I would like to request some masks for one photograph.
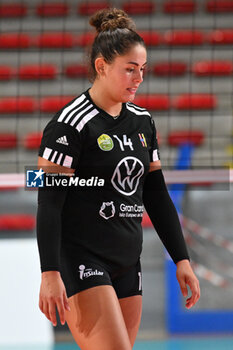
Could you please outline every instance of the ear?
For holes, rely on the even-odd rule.
[[[99,76],[103,76],[105,74],[106,64],[106,63],[103,57],[98,57],[97,59],[96,57],[95,63],[95,67],[96,71]]]

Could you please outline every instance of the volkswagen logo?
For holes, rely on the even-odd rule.
[[[139,181],[141,177],[144,173],[144,166],[142,162],[138,159],[134,157],[130,156],[123,158],[117,165],[114,171],[111,181],[114,188],[119,192],[125,195],[129,196],[136,192],[137,189],[139,184]]]

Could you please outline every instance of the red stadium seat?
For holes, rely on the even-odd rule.
[[[15,148],[17,145],[17,138],[16,134],[12,133],[0,133],[0,149],[8,149]]]
[[[233,12],[233,1],[231,0],[210,0],[206,2],[206,10],[209,12],[214,13],[212,12],[222,13],[227,12],[225,13]]]
[[[133,15],[139,15],[152,14],[155,10],[155,3],[152,1],[146,0],[148,1],[140,1],[136,0],[138,1],[128,1],[124,3],[123,3],[122,7],[124,11],[128,14]]]
[[[197,146],[198,145],[202,144],[204,140],[204,135],[202,131],[198,130],[176,130],[178,131],[173,131],[169,133],[167,141],[169,145],[174,146],[178,146],[184,143],[191,143]]]
[[[18,74],[20,79],[25,80],[36,80],[34,79],[41,80],[55,79],[57,72],[56,66],[49,64],[37,65],[39,64],[33,64],[35,65],[30,65],[20,66]]]
[[[203,33],[199,31],[185,30],[178,30],[176,31],[169,31],[165,32],[164,37],[164,42],[169,45],[199,45],[203,44],[204,38],[204,37]]]
[[[12,67],[4,65],[5,66],[1,65],[0,68],[0,80],[10,80],[12,77],[14,73],[13,69],[12,68]]]
[[[4,186],[0,185],[0,191],[5,192],[10,191],[14,191],[19,190],[19,187],[15,186]]]
[[[22,17],[27,15],[27,8],[25,4],[20,4],[19,2],[17,3],[12,3],[10,4],[4,3],[0,5],[0,17],[4,18],[9,17]]]
[[[76,98],[73,96],[55,96],[51,97],[47,97],[41,98],[40,103],[40,111],[43,112],[48,113],[52,113],[56,112],[73,99]]]
[[[216,30],[212,32],[207,35],[207,40],[212,44],[233,44],[233,29],[225,29],[221,30]]]
[[[67,77],[72,78],[86,77],[88,74],[88,69],[87,65],[81,64],[70,64],[72,65],[68,65],[65,69],[65,73]]]
[[[35,227],[36,219],[35,221],[35,216],[27,214],[3,214],[1,215],[0,216],[0,230],[3,231],[16,231],[33,230]]]
[[[104,8],[108,8],[110,6],[108,1],[88,1],[83,1],[83,2],[79,4],[77,9],[77,13],[81,15],[85,15],[89,16],[95,13],[95,12]]]
[[[73,36],[71,33],[59,32],[49,32],[41,34],[37,37],[36,44],[37,46],[41,48],[49,48],[53,49],[60,48],[72,48],[73,46]]]
[[[145,211],[143,214],[142,223],[141,223],[143,228],[148,228],[153,227],[152,223],[147,213]]]
[[[142,37],[145,42],[146,45],[151,46],[155,46],[159,45],[161,41],[161,37],[160,33],[151,31],[138,31],[139,35]]]
[[[196,4],[194,0],[169,0],[164,3],[164,12],[166,13],[173,14],[180,13],[184,14],[191,13],[195,12],[196,8]]]
[[[156,94],[145,95],[141,94],[136,96],[133,102],[141,107],[148,108],[146,109],[153,110],[168,110],[170,107],[170,103],[168,95]]]
[[[0,99],[0,113],[7,113],[5,114],[12,113],[31,113],[35,111],[36,109],[36,101],[31,97],[6,97]]]
[[[219,75],[231,75],[233,72],[233,62],[231,61],[201,61],[195,63],[192,68],[193,73],[198,76]]]
[[[42,3],[37,5],[36,12],[38,16],[43,17],[53,17],[66,16],[68,13],[68,9],[69,11],[68,5],[64,2],[51,3],[47,2],[49,3]]]
[[[23,141],[23,144],[24,148],[31,150],[38,149],[41,143],[42,133],[43,132],[31,132],[26,135]]]
[[[23,33],[7,33],[3,34],[0,34],[0,48],[3,49],[24,49],[29,47],[30,45],[30,39],[29,34]]]
[[[153,72],[155,75],[162,76],[179,76],[185,74],[187,70],[187,64],[183,62],[166,62],[164,63],[156,63],[153,68]]]
[[[74,45],[75,45],[79,46],[84,47],[88,46],[93,42],[96,35],[96,33],[94,32],[85,32],[87,33],[80,34],[75,36],[74,39]]]
[[[181,110],[188,110],[192,109],[196,110],[207,109],[212,109],[216,107],[217,105],[217,98],[215,95],[207,94],[184,94],[177,97],[175,97],[172,104],[176,109]]]

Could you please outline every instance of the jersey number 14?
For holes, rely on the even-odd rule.
[[[124,134],[123,137],[123,142],[117,135],[113,135],[114,138],[117,139],[117,140],[119,143],[121,150],[124,151],[126,146],[130,147],[131,150],[134,150],[132,142],[130,138],[127,138],[127,135]]]

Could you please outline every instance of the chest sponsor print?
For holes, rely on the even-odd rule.
[[[137,158],[132,156],[128,156],[128,157],[123,158],[117,165],[113,173],[111,180],[111,182],[114,188],[119,192],[125,195],[129,196],[135,193],[137,190],[140,180],[140,179],[144,173],[144,166],[142,162]]]
[[[138,217],[142,218],[144,210],[144,208],[142,204],[138,204],[136,203],[132,205],[126,204],[127,203],[122,203],[115,205],[113,201],[109,201],[107,202],[103,202],[99,211],[100,216],[105,219],[107,220],[115,216],[115,215],[117,211],[117,216],[127,218],[138,218]]]

